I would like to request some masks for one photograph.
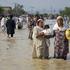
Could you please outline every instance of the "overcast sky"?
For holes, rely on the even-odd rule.
[[[32,10],[30,9],[37,10],[42,10],[40,11],[44,10],[42,11],[51,10],[55,10],[53,9],[57,10],[62,9],[66,6],[70,7],[70,0],[0,0],[0,5],[3,6],[12,6],[13,7],[15,3],[18,3],[24,5],[24,6],[26,10]]]

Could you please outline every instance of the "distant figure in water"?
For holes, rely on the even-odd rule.
[[[14,20],[12,19],[13,17],[13,15],[10,15],[10,20],[9,18],[6,23],[7,31],[8,38],[10,34],[12,38],[13,36],[13,35],[15,32],[16,24]]]

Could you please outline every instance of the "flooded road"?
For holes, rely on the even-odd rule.
[[[26,27],[25,25],[24,28],[21,30],[17,30],[16,28],[16,33],[14,37],[14,38],[9,39],[9,37],[8,39],[6,33],[2,33],[0,29],[0,70],[70,70],[70,60],[66,60],[66,61],[59,59],[60,60],[53,59],[47,60],[33,59],[32,58],[32,41],[28,40],[28,29]],[[53,47],[50,47],[50,51],[48,52],[50,52],[50,56],[53,56]]]

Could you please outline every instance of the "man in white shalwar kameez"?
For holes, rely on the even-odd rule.
[[[1,25],[2,31],[5,31],[6,27],[5,22],[6,24],[6,19],[3,17],[1,20]]]

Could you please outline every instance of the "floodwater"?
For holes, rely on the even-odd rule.
[[[28,31],[27,26],[23,26],[25,27],[21,30],[17,30],[16,28],[16,33],[14,37],[14,38],[9,39],[9,37],[8,39],[6,33],[3,33],[0,29],[0,70],[70,70],[70,60],[65,60],[67,61],[63,60],[59,59],[60,60],[56,59],[45,60],[47,59],[43,60],[45,59],[41,60],[42,59],[32,59],[32,41],[30,40],[28,40]],[[49,53],[50,51],[50,57],[53,57],[53,51],[54,49],[53,48],[55,47],[51,46],[50,49]],[[53,45],[52,43],[51,45]],[[53,42],[53,39],[52,40]]]

